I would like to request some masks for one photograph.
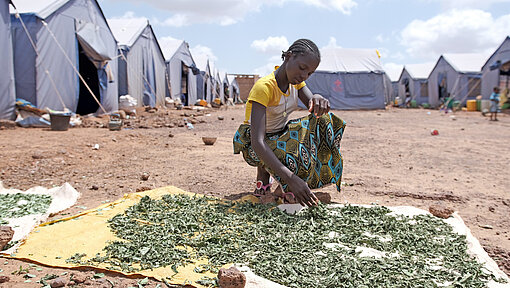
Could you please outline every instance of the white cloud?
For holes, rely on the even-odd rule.
[[[212,49],[208,47],[200,45],[198,45],[190,49],[190,51],[194,60],[200,70],[205,70],[207,64],[207,60],[209,60],[211,66],[218,60],[217,56],[213,53]]]
[[[446,10],[453,9],[461,8],[465,9],[482,8],[488,8],[492,6],[493,4],[502,3],[510,3],[510,0],[482,0],[484,1],[476,0],[429,0],[429,2],[439,2],[443,9],[448,9]]]
[[[397,81],[399,78],[403,68],[403,66],[404,65],[400,64],[390,62],[388,63],[383,63],[383,67],[388,76],[390,77],[391,81]]]
[[[289,46],[289,42],[285,36],[282,36],[274,37],[271,36],[265,39],[255,40],[251,43],[251,47],[260,52],[268,53],[273,54],[277,53],[281,53],[281,51],[286,51]]]
[[[335,37],[330,36],[329,41],[327,45],[321,48],[321,49],[330,48],[340,48],[342,47],[337,44],[337,41]]]
[[[281,57],[278,55],[277,57],[276,55],[269,58],[268,59],[266,64],[255,69],[254,68],[253,74],[257,74],[262,77],[267,75],[274,71],[274,67],[280,65],[282,62]]]
[[[321,8],[340,11],[342,13],[347,15],[351,14],[353,8],[354,9],[357,5],[356,1],[350,0],[300,0],[303,2],[309,5],[319,7]]]
[[[401,33],[401,44],[407,48],[406,51],[412,56],[427,59],[437,59],[442,53],[480,53],[492,51],[504,40],[510,30],[510,14],[494,19],[490,13],[480,10],[473,9],[469,10],[451,10],[436,16],[427,20],[414,20],[405,27]]]
[[[300,2],[310,6],[318,7],[324,9],[335,10],[347,15],[358,5],[354,0],[285,0],[281,1],[263,0],[245,0],[241,1],[223,0],[175,0],[171,1],[163,0],[129,0],[130,2],[139,3],[143,3],[143,5],[151,5],[159,9],[171,12],[172,16],[167,19],[163,20],[158,19],[152,22],[156,24],[179,27],[198,23],[217,24],[225,26],[234,24],[243,20],[247,14],[260,11],[263,6],[285,5],[290,2]]]

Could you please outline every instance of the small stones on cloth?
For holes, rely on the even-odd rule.
[[[331,195],[329,193],[323,192],[316,192],[314,193],[318,200],[322,203],[327,204],[331,204]]]
[[[218,284],[220,288],[244,288],[246,283],[246,276],[235,267],[233,266],[227,269],[223,268],[222,267],[219,271],[218,276]]]
[[[7,226],[0,226],[0,251],[4,250],[4,247],[12,240],[14,233],[13,229],[11,227]]]
[[[451,208],[441,204],[435,204],[430,206],[429,207],[429,212],[433,215],[440,218],[446,219],[450,217],[453,213],[455,211]]]

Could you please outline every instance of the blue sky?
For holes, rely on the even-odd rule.
[[[274,66],[281,63],[280,54],[297,38],[310,38],[320,47],[333,46],[348,48],[371,48],[379,50],[383,65],[392,79],[398,76],[403,64],[435,62],[442,53],[492,53],[510,33],[510,0],[281,0],[118,0],[98,0],[107,18],[147,18],[158,38],[170,37],[185,40],[189,45],[195,59],[209,59],[214,62],[214,67],[223,73],[268,74]]]

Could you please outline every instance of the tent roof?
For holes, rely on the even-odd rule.
[[[349,72],[376,72],[384,71],[377,52],[375,49],[358,49],[336,48],[323,48],[321,51],[321,62],[316,71]]]
[[[39,18],[45,19],[71,0],[36,0],[38,1],[30,0],[12,0],[17,9],[20,14],[36,14]],[[10,13],[14,13],[14,10],[11,6]]]
[[[176,39],[169,37],[166,37],[159,39],[160,45],[162,49],[164,56],[166,60],[170,60],[177,51],[185,42],[184,40]]]
[[[147,18],[132,18],[128,19],[107,19],[108,23],[119,45],[125,45],[130,47],[133,45],[140,35],[149,24]]]
[[[497,54],[499,53],[501,48],[505,45],[506,42],[510,42],[510,36],[507,36],[505,39],[491,55],[484,64],[482,68],[481,67],[482,71],[484,69],[486,65],[488,65],[490,60]],[[490,64],[492,64],[491,62]]]
[[[413,64],[409,64],[404,66],[404,69],[406,69],[413,79],[424,79],[428,78],[429,75],[433,68],[434,68],[435,62],[427,62],[425,63]]]
[[[460,72],[480,72],[482,66],[488,58],[488,55],[484,53],[446,53],[441,56],[457,71]]]

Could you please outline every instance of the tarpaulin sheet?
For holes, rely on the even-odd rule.
[[[147,196],[153,199],[159,199],[166,194],[184,194],[192,196],[201,196],[197,194],[189,193],[175,187],[169,186],[139,193],[127,194],[122,198],[114,202],[105,204],[71,217],[43,224],[36,229],[19,248],[16,254],[10,257],[34,261],[46,265],[57,267],[81,267],[75,264],[66,262],[66,260],[77,253],[85,253],[88,259],[101,252],[109,240],[117,240],[108,226],[107,220],[118,214],[122,213],[129,207],[139,202],[142,197]],[[122,273],[129,276],[146,276],[161,280],[165,279],[172,284],[192,283],[193,287],[205,287],[195,283],[205,276],[213,277],[217,276],[209,272],[203,273],[195,273],[194,268],[201,264],[206,264],[206,260],[198,261],[183,267],[179,267],[177,275],[170,267],[163,267],[150,270],[145,270],[134,273]],[[473,237],[458,214],[454,213],[453,217],[445,220],[458,233],[466,236],[468,252],[472,255],[490,271],[496,275],[508,281],[508,277],[498,268],[496,264],[483,249],[477,239]],[[264,288],[273,287],[283,288],[285,287],[260,277],[251,272],[248,267],[241,267],[247,278],[246,288]],[[428,214],[428,212],[414,207],[402,206],[398,207],[387,207],[393,212],[390,214],[403,215],[411,217],[415,215]],[[303,209],[299,204],[283,204],[278,207],[292,214]],[[490,281],[487,287],[508,287],[510,283],[503,284]],[[99,264],[93,267],[108,270],[105,265]],[[364,257],[374,257],[372,249]],[[223,267],[231,267],[230,263]],[[361,205],[368,208],[373,206]],[[257,199],[253,197],[247,199]],[[172,277],[169,281],[167,277]]]

